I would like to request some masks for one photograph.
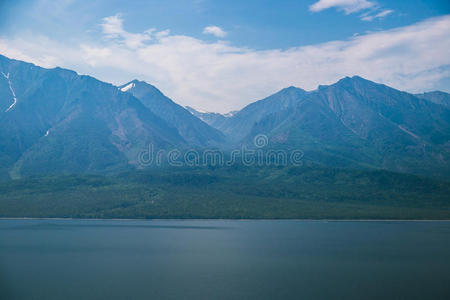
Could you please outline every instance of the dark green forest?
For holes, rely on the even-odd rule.
[[[358,170],[314,167],[310,166],[292,167],[247,167],[236,165],[232,167],[167,168],[151,169],[106,175],[66,175],[38,176],[0,182],[0,217],[30,217],[101,218],[200,218],[268,219],[450,219],[450,183],[440,180],[379,170]]]

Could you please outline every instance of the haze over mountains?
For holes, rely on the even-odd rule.
[[[302,149],[305,160],[319,165],[358,168],[380,168],[393,171],[445,177],[450,173],[450,94],[437,92],[414,95],[363,79],[357,76],[344,78],[332,85],[320,86],[316,91],[307,92],[297,87],[289,87],[252,104],[229,116],[212,113],[204,113],[178,105],[155,87],[145,82],[134,80],[119,87],[62,68],[46,69],[27,63],[0,56],[0,177],[17,177],[31,174],[101,172],[138,167],[137,155],[151,143],[156,149],[203,149],[207,148],[228,149],[242,145],[252,145],[253,137],[259,134],[266,134],[270,140],[268,148],[288,150]]]

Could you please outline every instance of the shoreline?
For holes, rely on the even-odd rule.
[[[97,221],[312,221],[335,222],[450,222],[450,219],[256,219],[258,218],[253,219],[213,218],[155,218],[151,219],[137,218],[75,218],[53,217],[46,217],[42,218],[34,217],[0,217],[0,221],[5,220],[71,220],[90,221],[88,220]]]

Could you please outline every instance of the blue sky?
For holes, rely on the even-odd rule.
[[[297,1],[272,1],[260,0],[234,1],[189,0],[179,1],[132,1],[102,0],[92,1],[70,0],[57,1],[43,0],[29,1],[21,0],[13,1],[3,0],[0,5],[0,53],[10,57],[29,61],[45,67],[62,66],[116,84],[124,83],[135,78],[145,80],[155,85],[179,103],[206,110],[224,112],[239,108],[291,84],[309,90],[316,88],[318,84],[329,84],[344,76],[358,75],[408,91],[418,92],[436,89],[450,91],[450,1],[313,0]]]

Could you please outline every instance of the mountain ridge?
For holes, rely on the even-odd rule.
[[[145,145],[152,144],[159,148],[182,145],[186,143],[171,126],[150,111],[137,99],[129,94],[118,91],[117,87],[85,75],[78,75],[76,72],[59,68],[46,69],[18,61],[11,61],[1,56],[1,71],[9,74],[18,100],[14,108],[8,111],[3,110],[0,114],[0,158],[3,176],[7,173],[17,176],[39,172],[91,172],[137,164],[137,154]],[[0,99],[7,99],[10,93],[0,88]],[[0,79],[4,87],[6,79]]]
[[[248,141],[257,134],[263,133],[273,138],[280,135],[289,136],[284,140],[285,145],[310,151],[305,156],[313,157],[320,151],[330,149],[333,154],[340,153],[349,159],[362,155],[369,155],[370,159],[366,161],[372,166],[402,172],[427,172],[430,176],[433,170],[442,168],[442,175],[449,171],[450,111],[442,106],[401,91],[357,77],[353,78],[347,77],[332,85],[322,87],[315,91],[310,92],[294,105],[286,110],[281,110],[267,116],[256,123],[247,136]],[[359,150],[351,151],[351,145]],[[402,163],[393,162],[399,159]]]
[[[414,95],[357,76],[346,77],[330,85],[322,85],[312,92],[291,86],[265,98],[250,104],[230,116],[214,113],[203,113],[176,103],[151,84],[135,79],[121,86],[116,86],[76,72],[60,68],[47,69],[17,60],[12,60],[0,55],[0,173],[0,177],[17,176],[42,172],[93,172],[114,170],[119,168],[141,168],[137,156],[151,144],[157,149],[231,149],[244,145],[253,146],[253,139],[258,135],[266,135],[269,142],[267,149],[291,150],[301,149],[306,160],[330,167],[377,168],[398,172],[447,177],[450,172],[450,110],[446,104],[449,93],[435,92]]]
[[[187,142],[196,146],[213,146],[223,142],[224,138],[221,132],[211,127],[200,119],[195,116],[183,107],[166,96],[158,89],[154,86],[143,81],[140,81],[136,79],[118,87],[122,92],[130,93],[141,101],[145,106],[172,126],[177,129],[179,133]]]

